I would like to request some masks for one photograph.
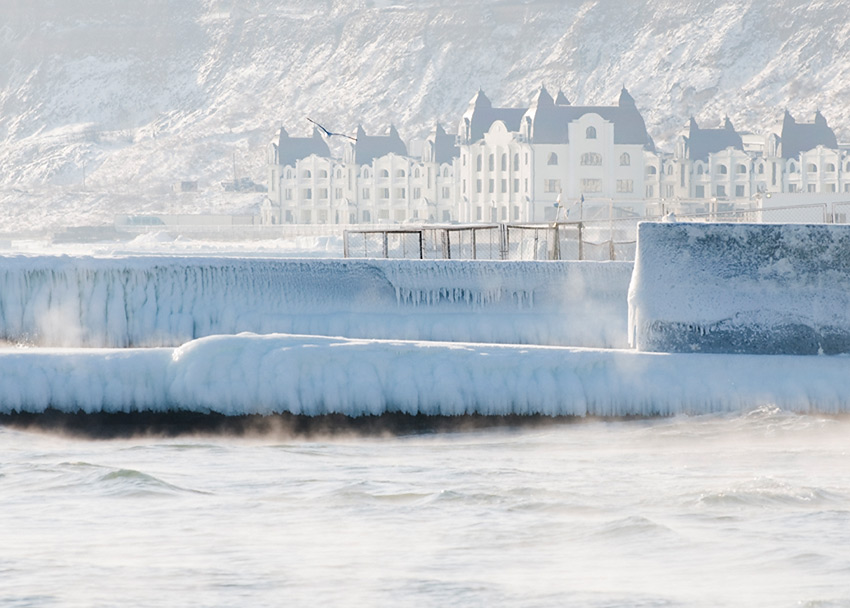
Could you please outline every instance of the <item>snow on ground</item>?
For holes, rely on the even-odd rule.
[[[771,406],[797,412],[850,412],[850,377],[847,356],[830,357],[656,354],[629,351],[530,346],[363,340],[309,336],[245,334],[197,339],[175,349],[0,349],[0,413],[44,411],[48,407],[70,412],[107,412],[188,410],[229,414],[290,412],[311,415],[338,413],[355,416],[393,412],[434,415],[485,414],[603,415],[608,416],[724,412]]]

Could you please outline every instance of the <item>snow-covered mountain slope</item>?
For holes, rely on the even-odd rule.
[[[798,119],[807,119],[819,107],[843,141],[850,138],[850,5],[844,0],[728,0],[324,0],[153,0],[137,3],[108,0],[8,0],[0,6],[0,231],[106,222],[117,212],[233,212],[256,203],[262,197],[223,195],[217,183],[236,174],[263,181],[266,145],[281,123],[295,136],[309,133],[307,115],[337,130],[354,130],[359,122],[370,132],[382,131],[393,122],[406,139],[422,137],[437,120],[451,129],[480,85],[497,106],[525,106],[536,87],[562,88],[574,104],[612,104],[625,83],[641,108],[651,134],[662,148],[681,132],[692,114],[705,126],[716,126],[727,113],[740,130],[762,131],[775,128],[786,106]],[[180,180],[201,180],[201,194],[170,194],[171,184]]]

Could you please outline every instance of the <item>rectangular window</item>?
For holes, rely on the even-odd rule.
[[[501,182],[501,191],[502,193],[506,193],[507,191],[507,179],[502,179]]]
[[[444,186],[442,189],[442,198],[445,199],[449,199],[451,196],[451,192],[450,187]]]
[[[481,193],[482,191],[482,181],[483,180],[480,179],[476,180],[476,191],[477,193]]]
[[[363,188],[362,191],[362,197],[365,201],[370,199],[370,189],[368,188]]]
[[[340,199],[343,197],[343,193],[342,188],[335,188],[335,193],[334,195],[336,199]]]
[[[302,190],[303,194],[302,198],[306,200],[311,200],[312,198],[312,189],[310,188],[306,188]]]
[[[844,188],[844,192],[850,192],[850,183],[845,183]]]
[[[666,185],[665,190],[665,196],[669,198],[670,198],[674,196],[674,186],[672,185]]]
[[[285,222],[288,223],[293,223],[294,221],[293,214],[291,210],[286,210],[285,213]]]
[[[319,198],[323,200],[327,200],[328,198],[328,188],[319,188],[318,190]]]
[[[396,188],[395,193],[395,197],[398,199],[402,199],[406,198],[406,189],[404,188]]]
[[[450,222],[451,220],[451,212],[447,210],[443,210],[442,213],[442,221],[446,222]]]
[[[581,179],[581,192],[592,193],[601,192],[601,179]]]
[[[311,222],[311,211],[309,210],[302,210],[301,215],[301,223],[306,224],[312,223]]]
[[[285,200],[292,200],[292,189],[288,188],[285,191]]]
[[[791,183],[792,184],[788,184],[788,192],[793,193],[798,191],[797,184]]]
[[[698,185],[696,186],[695,187],[695,198],[705,198],[705,194],[704,187],[703,185]]]
[[[717,185],[716,188],[716,196],[721,197],[726,196],[726,189],[724,185]]]
[[[507,218],[507,211],[508,211],[507,207],[501,207],[500,213],[501,215],[501,220],[506,222]]]
[[[421,188],[417,187],[416,186],[413,190],[413,198],[416,199],[420,199],[421,197]]]
[[[556,193],[561,191],[561,181],[556,179],[548,179],[544,181],[544,192],[549,193]],[[582,181],[588,181],[587,179]],[[600,181],[598,180],[592,180],[595,181]]]
[[[829,192],[836,192],[836,184],[827,184],[826,187],[826,191]]]
[[[735,196],[740,198],[745,196],[745,186],[743,185],[736,185],[735,188]]]
[[[525,178],[524,181],[524,190],[527,194],[529,191],[529,187],[528,178]]]
[[[816,184],[807,184],[807,191],[810,193],[814,193],[817,191],[816,188]]]
[[[326,224],[328,221],[328,211],[326,210],[318,210],[318,223],[321,224]]]
[[[494,191],[494,179],[489,179],[488,188],[489,188],[488,192],[491,193],[495,192]]]
[[[629,193],[633,192],[633,180],[619,179],[616,183],[616,191],[619,193]]]
[[[645,194],[646,198],[653,198],[654,196],[654,186],[650,185],[646,186]]]
[[[380,197],[383,199],[389,199],[390,197],[390,192],[389,188],[380,188]],[[383,219],[387,219],[389,218],[385,218]]]
[[[519,179],[517,178],[516,177],[513,181],[513,191],[516,193],[520,192],[519,191]]]
[[[519,206],[513,206],[513,220],[518,221],[520,217],[520,210]]]
[[[467,184],[466,180],[465,178],[462,182],[462,193],[465,194],[466,194],[467,190],[466,184]]]
[[[482,209],[479,205],[477,208],[476,206],[476,219],[479,221],[483,220],[482,219]]]

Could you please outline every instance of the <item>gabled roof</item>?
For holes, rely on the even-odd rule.
[[[614,124],[614,143],[642,145],[650,150],[654,150],[654,143],[647,132],[645,123],[630,94],[623,88],[616,106],[581,106],[563,105],[554,101],[542,86],[525,116],[523,128],[532,142],[548,144],[569,143],[568,124],[591,112]],[[560,94],[558,99],[566,97]]]
[[[509,131],[518,131],[522,117],[526,113],[526,108],[494,108],[484,93],[480,89],[470,103],[462,118],[460,129],[460,134],[463,140],[469,143],[479,141],[490,128],[495,121],[503,121]]]
[[[737,133],[728,117],[724,121],[724,127],[720,129],[701,129],[693,117],[690,120],[688,141],[688,159],[708,161],[709,155],[730,148],[743,151],[743,142],[741,136]]]
[[[454,136],[447,134],[440,124],[437,124],[435,128],[431,133],[428,138],[432,143],[434,151],[434,160],[438,163],[451,163],[453,159],[459,156],[459,150],[456,144],[456,140]]]
[[[278,141],[276,145],[277,159],[278,164],[284,166],[295,166],[296,162],[313,154],[322,157],[330,157],[330,151],[324,139],[318,129],[314,127],[312,136],[303,138],[297,137],[290,137],[285,129],[281,127],[279,133]]]
[[[816,112],[813,123],[797,123],[786,109],[784,116],[781,137],[781,157],[787,159],[796,157],[801,153],[815,148],[820,145],[825,147],[834,149],[838,147],[836,136],[819,110]]]
[[[354,149],[354,162],[359,165],[370,164],[375,159],[390,154],[394,154],[400,156],[407,156],[407,150],[405,145],[394,126],[391,126],[387,135],[381,136],[370,136],[365,133],[362,125],[358,125],[356,136],[357,140],[353,145]]]

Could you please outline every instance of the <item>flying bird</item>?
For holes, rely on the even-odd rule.
[[[327,137],[338,136],[344,137],[349,139],[353,141],[357,141],[356,137],[353,137],[346,134],[330,132],[330,131],[320,124],[308,117],[307,116],[307,120],[313,124],[321,130]]]

